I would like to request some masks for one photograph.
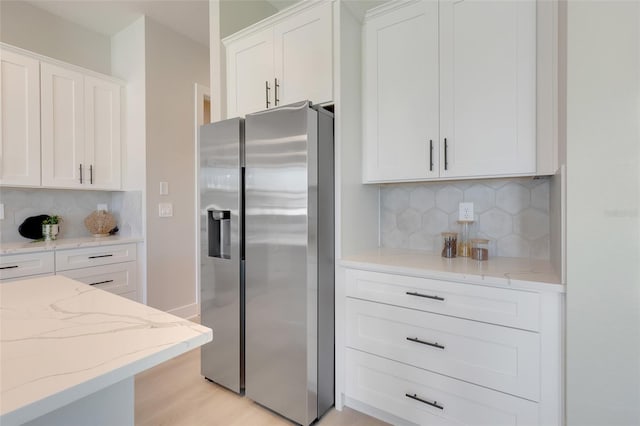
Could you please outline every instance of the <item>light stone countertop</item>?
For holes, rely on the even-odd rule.
[[[52,241],[47,242],[43,241],[29,241],[9,243],[4,243],[0,244],[0,255],[4,255],[28,253],[66,249],[111,245],[116,244],[122,244],[134,242],[141,242],[145,240],[141,237],[125,236],[113,235],[115,236],[101,237],[67,238],[62,238]]]
[[[52,276],[0,284],[0,425],[21,424],[41,416],[211,341],[212,329],[61,276]]]
[[[495,257],[482,261],[459,257],[451,259],[443,258],[440,254],[414,250],[380,248],[343,258],[340,263],[343,267],[437,279],[515,289],[565,293],[565,287],[549,261],[519,258]]]

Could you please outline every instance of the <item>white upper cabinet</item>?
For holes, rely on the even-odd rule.
[[[86,76],[85,81],[85,161],[89,163],[89,184],[92,189],[119,189],[121,185],[121,158],[120,93],[121,89],[118,84],[93,77]]]
[[[319,6],[305,10],[282,21],[274,27],[274,39],[275,77],[279,87],[274,87],[274,106],[288,104],[307,99],[317,103],[324,103],[332,100],[333,87],[332,36],[332,7],[331,2],[323,2]]]
[[[364,28],[364,182],[408,181],[441,178],[485,177],[534,174],[536,170],[536,6],[533,0],[514,1],[443,0],[439,2],[422,1],[388,4],[368,13]]]
[[[536,61],[536,1],[516,1],[442,0],[440,4],[440,80],[441,140],[447,139],[447,163],[441,172],[441,177],[454,177],[532,174],[536,172]],[[440,159],[444,162],[444,151]]]
[[[324,103],[333,100],[333,66],[332,1],[311,2],[303,1],[275,15],[224,39],[227,65],[227,117],[235,117],[262,110],[303,100],[309,100],[315,103]]]
[[[415,180],[438,177],[439,127],[438,4],[434,2],[417,2],[401,8],[370,17],[365,28],[365,57],[364,91],[366,99],[365,106],[365,180],[369,182],[395,180]]]
[[[89,166],[84,159],[85,152],[84,123],[84,85],[83,74],[47,63],[41,63],[41,84],[42,148],[42,185],[63,188],[78,188],[83,186],[83,181],[87,176]]]
[[[35,59],[2,49],[0,55],[0,184],[15,186],[40,186],[40,111],[39,62]]]
[[[60,66],[41,62],[42,168],[42,186],[47,187],[64,188],[116,190],[121,188],[120,86],[110,81],[83,74]]]
[[[274,83],[273,28],[269,28],[262,31],[244,37],[227,46],[227,117],[235,117],[242,116],[248,113],[262,110],[272,106],[272,92]]]

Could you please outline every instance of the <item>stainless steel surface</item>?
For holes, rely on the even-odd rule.
[[[270,89],[268,81],[265,81],[265,101],[266,99],[265,107],[268,109],[270,105],[269,97],[269,93]]]
[[[240,218],[242,210],[242,147],[244,120],[236,118],[202,126],[200,130],[200,169],[199,173],[201,264],[200,284],[201,288],[201,323],[213,329],[213,341],[203,346],[201,352],[201,373],[207,378],[236,392],[240,392],[242,385],[242,360],[243,330],[241,318],[242,286],[242,249],[241,242],[242,230]],[[218,245],[216,252],[215,245],[217,239]]]
[[[280,86],[276,77],[274,80],[274,98],[275,106],[278,106],[279,102],[279,90]]]

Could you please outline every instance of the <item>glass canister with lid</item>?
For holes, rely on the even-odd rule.
[[[482,261],[488,260],[489,256],[489,240],[487,239],[476,238],[471,240],[471,255],[472,259]]]

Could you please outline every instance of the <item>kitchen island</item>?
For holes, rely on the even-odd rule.
[[[52,276],[0,284],[0,424],[4,426],[23,425],[134,425],[134,375],[211,341],[213,332],[208,328],[118,296],[61,276]]]

